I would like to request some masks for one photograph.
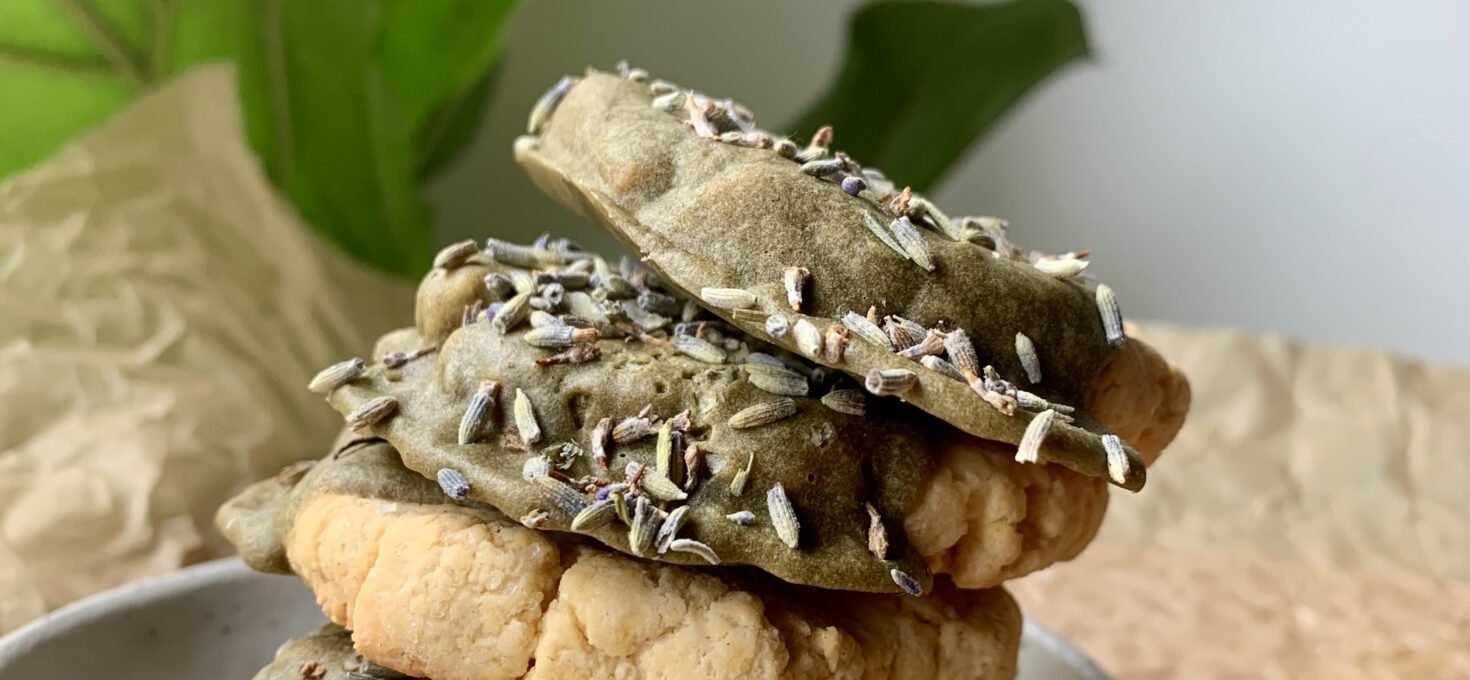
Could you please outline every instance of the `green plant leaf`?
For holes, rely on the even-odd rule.
[[[955,4],[942,2],[886,0],[863,6],[852,18],[844,68],[828,91],[789,128],[808,135],[823,123],[835,126],[836,144],[862,163],[883,169],[891,178],[920,190],[928,188],[1023,95],[1057,69],[1089,54],[1080,11],[1068,0],[1017,0],[996,4]]]
[[[271,82],[284,82],[271,74],[280,74],[284,68],[280,26],[280,3],[271,1],[217,0],[210,2],[185,0],[174,6],[169,20],[172,31],[159,31],[169,36],[166,42],[155,42],[156,58],[163,66],[161,73],[174,73],[202,63],[224,61],[235,62],[248,138],[268,175],[279,185],[286,175],[290,157],[291,129],[276,129],[289,124],[289,119],[276,110],[276,99],[271,94]]]
[[[83,26],[84,21],[63,3],[44,0],[8,0],[0,3],[0,132],[0,177],[37,162],[78,130],[95,125],[139,92],[139,82],[119,75],[136,67],[133,63],[116,64],[110,60]]]
[[[430,180],[446,167],[466,149],[485,118],[490,98],[499,77],[501,63],[497,62],[471,89],[443,105],[423,122],[415,134],[415,163],[416,173],[421,182]]]
[[[442,106],[475,88],[496,63],[505,43],[504,28],[516,3],[512,0],[385,0],[376,38],[376,51],[388,84],[401,104],[408,123],[417,130]]]
[[[465,146],[483,112],[513,1],[415,0],[5,0],[0,5],[0,136],[0,178],[40,160],[74,136],[95,125],[164,78],[200,63],[227,60],[236,63],[248,137],[269,176],[286,192],[309,223],[353,255],[389,272],[416,276],[431,258],[431,216],[420,195],[420,181]]]
[[[305,2],[278,1],[279,21],[266,23],[268,50],[270,31],[280,31],[281,69],[268,68],[267,93],[246,93],[269,98],[276,132],[289,131],[288,147],[277,141],[277,149],[289,149],[290,161],[282,166],[287,173],[280,181],[304,216],[350,252],[389,271],[413,276],[431,258],[431,222],[427,207],[419,197],[412,167],[411,129],[393,101],[373,60],[376,7],[360,0],[313,0]],[[266,64],[275,61],[268,53]]]

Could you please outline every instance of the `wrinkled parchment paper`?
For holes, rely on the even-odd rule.
[[[1194,400],[1188,422],[1150,474],[1149,486],[1142,495],[1115,494],[1099,539],[1079,558],[1008,585],[1025,610],[1078,642],[1121,679],[1163,678],[1470,678],[1470,367],[1439,366],[1398,358],[1382,351],[1309,344],[1276,336],[1150,324],[1139,332],[1190,376]]]
[[[215,507],[236,490],[294,460],[318,456],[340,426],[341,419],[303,385],[326,364],[369,349],[377,335],[411,317],[412,284],[386,279],[359,266],[316,238],[270,184],[244,141],[233,71],[213,66],[189,73],[146,97],[44,163],[0,185],[0,633],[87,594],[228,552],[210,524]]]

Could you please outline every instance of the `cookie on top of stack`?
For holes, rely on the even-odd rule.
[[[325,459],[256,484],[220,510],[220,525],[257,570],[296,573],[312,587],[330,620],[352,631],[325,636],[384,669],[439,680],[608,676],[1005,678],[1014,675],[1021,615],[999,584],[1075,555],[1093,538],[1106,507],[1108,483],[1135,491],[1188,410],[1188,383],[1144,343],[1125,334],[1113,292],[1087,276],[1085,253],[1029,254],[1011,243],[1003,220],[949,217],[931,202],[833,149],[830,128],[802,146],[763,131],[744,107],[626,70],[562,79],[535,107],[516,157],[547,193],[618,236],[638,257],[613,261],[548,235],[529,245],[465,242],[443,249],[420,286],[413,326],[386,335],[368,360],[352,358],[324,370],[313,383],[350,426]]]

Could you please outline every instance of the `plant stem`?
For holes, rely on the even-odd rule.
[[[281,0],[262,0],[262,36],[268,93],[274,132],[275,152],[274,167],[267,169],[278,186],[287,186],[292,159],[293,137],[289,89],[283,35],[284,31]]]
[[[141,89],[148,84],[142,58],[104,17],[93,7],[84,0],[55,0],[58,5],[67,12],[82,29],[89,34],[117,73],[133,85]]]
[[[153,0],[149,3],[152,16],[151,50],[149,56],[150,77],[158,81],[167,75],[170,65],[176,18],[180,0]]]
[[[0,44],[0,61],[76,75],[105,77],[113,75],[112,67],[107,61],[89,58],[76,57],[9,45]]]

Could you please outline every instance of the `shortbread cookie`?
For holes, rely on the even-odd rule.
[[[788,584],[755,571],[698,569],[636,560],[561,533],[530,530],[474,503],[429,504],[392,499],[431,491],[433,484],[398,465],[392,449],[378,442],[349,446],[293,482],[290,475],[262,481],[244,493],[253,501],[223,507],[219,522],[236,526],[235,536],[256,534],[240,545],[259,550],[275,536],[291,567],[312,588],[329,619],[352,629],[357,650],[368,659],[401,672],[443,680],[510,678],[662,677],[743,678],[1012,678],[1020,631],[1020,613],[1003,589],[961,590],[941,580],[926,597],[832,592]],[[277,518],[264,517],[268,505],[277,508]]]

